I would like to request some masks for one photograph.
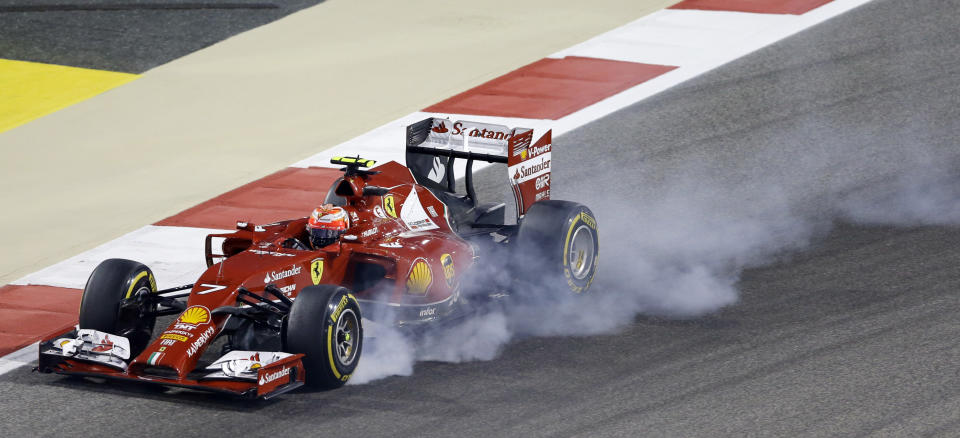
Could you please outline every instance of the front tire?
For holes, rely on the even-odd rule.
[[[597,222],[589,208],[581,204],[567,201],[553,200],[546,200],[534,204],[529,208],[521,222],[515,242],[512,266],[515,276],[528,285],[545,285],[548,291],[565,290],[578,294],[588,291],[596,273],[599,247]]]
[[[151,338],[156,319],[152,314],[156,309],[149,295],[157,292],[156,283],[151,270],[146,266],[138,262],[122,259],[107,259],[95,268],[88,279],[83,292],[79,314],[79,328],[84,329],[92,329],[125,337],[130,341],[131,358],[135,357],[146,348]]]
[[[315,387],[331,389],[343,386],[348,380],[358,365],[362,349],[363,336],[362,321],[358,302],[347,288],[331,285],[318,285],[304,288],[295,299],[288,318],[285,334],[285,351],[304,354],[303,363],[306,370],[306,383]]]

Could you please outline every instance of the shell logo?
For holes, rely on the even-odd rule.
[[[182,313],[178,319],[183,323],[196,325],[206,323],[209,321],[209,312],[204,306],[191,306]]]
[[[432,274],[429,266],[424,259],[421,258],[416,260],[412,267],[407,279],[406,284],[407,293],[417,295],[425,295],[427,290],[432,283]]]

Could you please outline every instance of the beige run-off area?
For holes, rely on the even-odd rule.
[[[397,118],[596,35],[673,4],[676,0],[535,0],[531,1],[331,0],[151,70],[140,79],[0,135],[0,195],[3,250],[0,254],[0,285],[176,213]]]

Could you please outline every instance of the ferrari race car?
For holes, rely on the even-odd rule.
[[[77,329],[40,342],[38,371],[107,378],[226,393],[253,398],[270,398],[306,384],[331,389],[346,383],[361,359],[365,321],[397,327],[425,327],[463,316],[477,300],[521,294],[534,287],[557,293],[583,293],[589,289],[597,267],[598,245],[597,222],[588,207],[573,202],[550,200],[552,138],[549,131],[535,142],[532,129],[431,118],[406,127],[406,166],[392,161],[372,169],[374,162],[357,157],[335,157],[330,162],[342,166],[343,176],[333,183],[324,202],[341,206],[349,216],[349,227],[337,242],[318,248],[310,245],[306,217],[261,225],[239,222],[235,232],[205,237],[206,270],[194,284],[158,291],[152,270],[139,262],[109,258],[92,271],[83,292]],[[473,183],[474,161],[506,164],[516,206],[508,222],[506,204],[480,204]],[[155,337],[153,328],[160,317],[173,321]],[[464,193],[457,193],[456,171],[464,169]]]

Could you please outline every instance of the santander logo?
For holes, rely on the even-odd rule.
[[[458,121],[453,126],[453,131],[450,135],[468,135],[472,137],[476,137],[488,139],[501,140],[507,140],[511,137],[512,133],[511,131],[501,131],[493,129],[489,129],[485,128],[481,129],[473,128],[468,131],[463,127],[463,123]]]
[[[270,373],[266,373],[261,377],[259,381],[259,385],[263,385],[274,381],[282,377],[289,375],[291,368],[284,368],[276,372]]]
[[[492,127],[482,128],[474,128],[464,127],[463,122],[459,121],[452,124],[452,133],[443,121],[440,121],[439,124],[431,128],[432,133],[437,134],[444,134],[449,133],[454,136],[461,136],[461,135],[480,138],[498,140],[508,140],[514,132],[505,127],[501,127],[502,130]]]
[[[264,281],[266,283],[273,281],[278,281],[301,273],[302,269],[299,265],[295,265],[291,267],[291,268],[277,272],[278,271],[272,271],[266,274]]]
[[[522,165],[517,168],[513,177],[516,180],[524,179],[532,176],[540,172],[549,170],[551,160],[545,160],[541,159],[541,162],[528,167],[529,166]]]

